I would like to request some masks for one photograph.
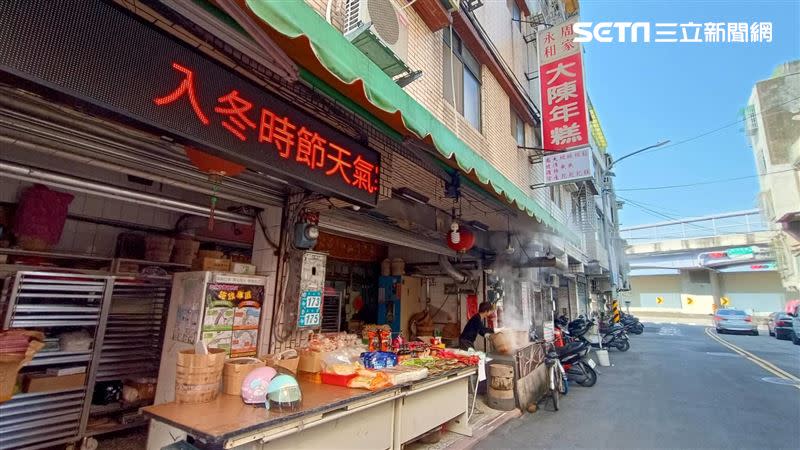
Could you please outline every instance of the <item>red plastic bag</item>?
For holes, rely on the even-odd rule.
[[[24,247],[45,247],[54,245],[59,242],[67,216],[68,208],[74,197],[72,194],[54,191],[43,185],[37,184],[23,191],[15,216],[13,230],[17,238]]]

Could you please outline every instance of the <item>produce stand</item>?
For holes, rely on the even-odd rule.
[[[415,382],[392,386],[376,391],[347,388],[299,380],[304,399],[298,411],[284,413],[245,405],[239,396],[221,395],[211,402],[196,404],[167,403],[146,408],[142,412],[151,419],[151,436],[162,435],[166,429],[176,442],[188,436],[194,437],[196,447],[204,449],[271,449],[332,448],[386,448],[399,449],[401,445],[446,422],[449,430],[469,436],[471,431],[467,424],[468,402],[468,378],[477,372],[475,366],[450,370]],[[157,450],[168,444],[149,439],[148,450]]]

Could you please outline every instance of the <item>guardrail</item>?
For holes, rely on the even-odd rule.
[[[742,234],[769,230],[768,226],[764,221],[758,209],[753,209],[728,213],[641,225],[621,228],[620,233],[622,238],[628,241],[628,244],[635,244],[670,240],[709,237],[733,234]]]

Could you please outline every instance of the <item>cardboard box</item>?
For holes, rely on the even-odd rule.
[[[299,358],[298,371],[313,373],[321,372],[321,362],[326,354],[331,352],[317,352],[306,350],[301,350],[299,353]]]
[[[265,361],[266,365],[275,368],[280,367],[285,369],[293,373],[297,374],[300,358],[298,356],[287,358],[276,359],[276,355],[268,354],[261,358]]]
[[[29,393],[53,391],[75,388],[83,386],[86,380],[86,373],[75,374],[59,376],[41,373],[29,374],[25,376],[23,387],[23,392]]]
[[[238,262],[233,262],[230,268],[230,272],[238,274],[244,274],[255,275],[256,270],[256,266],[251,264]]]
[[[193,270],[214,271],[221,271],[226,272],[230,270],[231,263],[229,259],[221,258],[202,257],[202,258],[199,257],[194,260]]]

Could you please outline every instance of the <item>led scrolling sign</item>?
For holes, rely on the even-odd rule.
[[[322,174],[341,178],[344,183],[371,194],[378,191],[379,166],[365,159],[358,153],[353,159],[353,152],[323,137],[316,132],[295,123],[288,117],[279,115],[265,107],[260,107],[258,126],[254,120],[253,113],[253,103],[243,98],[238,90],[233,90],[219,97],[213,111],[222,117],[219,124],[239,140],[245,142],[252,138],[247,135],[257,129],[257,143],[272,144],[280,157],[306,166],[311,170],[319,169]],[[183,75],[183,79],[173,91],[165,95],[152,99],[157,106],[167,106],[182,100],[187,101],[198,121],[205,126],[211,126],[211,121],[197,100],[194,71],[174,61],[172,68]]]
[[[178,141],[308,189],[340,197],[361,205],[376,205],[379,190],[380,154],[340,131],[273,95],[267,87],[259,86],[112,3],[95,0],[64,0],[59,2],[37,1],[11,1],[0,4],[0,81],[18,80],[45,93],[64,94],[89,107],[169,136]]]

